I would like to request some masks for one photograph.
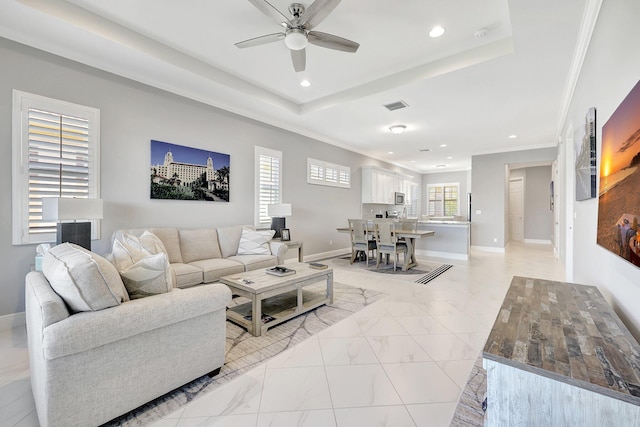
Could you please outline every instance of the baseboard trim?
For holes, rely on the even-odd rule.
[[[505,252],[505,248],[497,247],[476,246],[471,246],[471,249],[480,251],[485,252],[500,253],[504,254]]]
[[[416,255],[428,257],[443,258],[448,259],[465,260],[469,260],[469,254],[455,253],[438,251],[426,250],[416,250]]]
[[[551,240],[537,239],[523,239],[524,243],[541,244],[550,244],[552,243]]]
[[[16,313],[0,316],[0,331],[6,331],[17,327],[26,326],[26,316],[25,312]]]

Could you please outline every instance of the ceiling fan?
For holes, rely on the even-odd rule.
[[[284,32],[270,34],[242,41],[235,44],[238,48],[246,48],[283,40],[290,50],[293,66],[296,72],[304,71],[306,66],[306,53],[305,49],[308,43],[322,47],[347,52],[354,53],[359,49],[359,44],[350,40],[330,34],[311,30],[329,15],[342,0],[316,0],[307,8],[299,3],[293,3],[288,7],[292,18],[287,17],[267,0],[249,0],[253,5],[266,15],[273,19],[284,28]]]

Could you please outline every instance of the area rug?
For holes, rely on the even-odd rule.
[[[103,425],[111,427],[116,426],[143,426],[158,420],[177,410],[197,397],[212,390],[249,371],[259,364],[318,333],[330,326],[346,318],[383,297],[383,293],[334,282],[334,304],[330,306],[323,306],[274,327],[259,337],[254,337],[243,328],[230,322],[226,322],[226,348],[225,363],[218,375],[211,379],[207,375],[197,379],[192,382]],[[323,283],[318,285],[316,290],[321,292],[327,287]],[[304,289],[314,291],[314,285]]]
[[[484,424],[484,413],[482,406],[486,393],[486,372],[482,365],[482,355],[480,355],[473,367],[455,410],[452,419],[450,426],[453,427],[482,427]]]
[[[420,275],[421,277],[414,282],[425,284],[437,277],[453,266],[454,265],[427,261],[419,261],[418,266],[404,271],[402,269],[402,264],[400,263],[396,265],[395,270],[393,263],[385,264],[383,263],[376,269],[375,260],[369,260],[369,265],[367,265],[366,261],[357,261],[351,266],[359,267],[364,270],[384,274],[407,275]],[[350,256],[342,257],[336,259],[338,265],[346,266],[346,263],[350,263]]]

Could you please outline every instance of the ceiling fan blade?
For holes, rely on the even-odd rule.
[[[275,33],[273,34],[265,35],[235,43],[235,46],[239,48],[246,48],[270,43],[278,41],[284,39],[285,35],[284,33]]]
[[[308,34],[308,41],[315,45],[327,48],[347,52],[354,53],[359,49],[359,44],[353,41],[344,38],[329,34],[315,31],[310,31]]]
[[[282,13],[274,6],[266,0],[249,0],[249,2],[266,15],[270,17],[276,21],[279,25],[286,24],[292,26],[291,22],[287,16]]]
[[[308,7],[300,19],[304,24],[304,28],[308,30],[313,28],[316,26],[330,14],[341,1],[342,0],[317,0]]]
[[[295,71],[298,72],[304,71],[306,67],[306,52],[305,48],[300,50],[290,50],[293,66]]]

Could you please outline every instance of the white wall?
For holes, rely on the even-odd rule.
[[[574,170],[575,146],[582,137],[585,116],[590,107],[597,107],[598,166],[600,162],[601,129],[604,124],[640,78],[640,0],[617,0],[603,2],[571,104],[568,116],[563,126],[562,135],[574,135],[573,141],[565,141],[568,154],[564,165],[569,174]],[[572,220],[570,214],[564,229],[573,228],[573,240],[566,243],[573,246],[573,263],[566,266],[573,276],[574,282],[598,286],[637,338],[640,338],[640,311],[637,306],[640,301],[640,270],[634,266],[596,244],[597,216],[597,198],[572,204],[576,219]],[[572,180],[568,179],[569,183],[567,191],[575,193]]]
[[[303,240],[306,255],[350,247],[348,235],[337,233],[336,227],[346,226],[347,217],[358,217],[361,213],[361,165],[371,164],[409,174],[410,172],[355,153],[140,84],[0,38],[0,55],[2,67],[0,83],[0,258],[4,267],[0,279],[0,316],[21,312],[24,308],[24,278],[34,261],[35,245],[12,246],[11,241],[11,111],[13,89],[98,108],[101,112],[101,195],[104,202],[104,219],[101,225],[102,239],[93,243],[94,250],[99,253],[110,252],[110,236],[117,228],[151,226],[212,227],[233,224],[252,224],[254,216],[254,149],[256,145],[283,151],[283,201],[292,204],[292,216],[286,220],[294,240]],[[149,199],[150,139],[231,154],[230,203],[154,200]],[[306,162],[307,156],[351,167],[353,187],[346,189],[306,184]]]
[[[471,242],[472,246],[502,250],[505,246],[507,233],[506,208],[506,204],[508,188],[508,165],[528,163],[547,162],[551,163],[558,156],[556,147],[533,150],[519,151],[473,156],[471,176],[473,185],[472,198],[472,215]],[[481,211],[480,215],[476,214],[477,210]],[[541,144],[548,141],[540,141]]]
[[[540,166],[536,167],[525,168],[525,193],[524,208],[525,212],[524,231],[524,240],[543,241],[547,241],[551,242],[553,231],[553,213],[550,208],[550,184],[552,176],[551,171],[551,166]]]

